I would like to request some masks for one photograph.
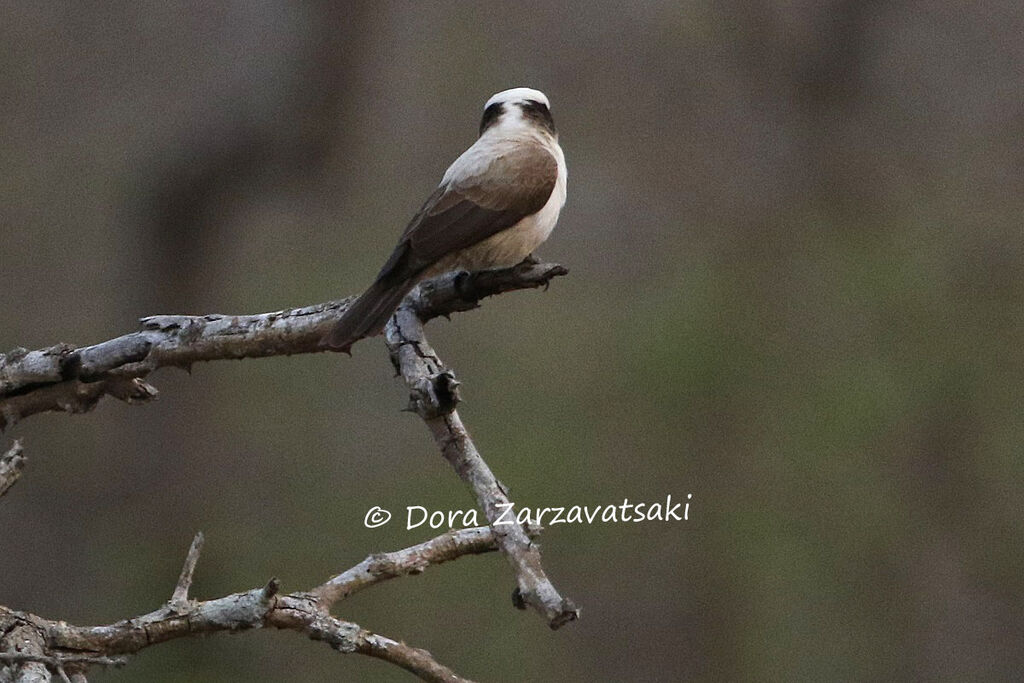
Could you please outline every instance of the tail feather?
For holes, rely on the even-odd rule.
[[[356,300],[345,312],[322,342],[322,346],[347,352],[351,345],[363,338],[380,334],[391,315],[404,297],[416,285],[416,278],[408,279],[397,282],[387,282],[386,279],[379,279]]]

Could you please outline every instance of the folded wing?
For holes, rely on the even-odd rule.
[[[438,188],[408,225],[395,249],[371,286],[345,313],[324,341],[327,347],[346,350],[358,339],[379,333],[396,307],[428,268],[447,255],[469,247],[513,226],[521,220],[543,208],[554,189],[558,173],[557,160],[540,145],[518,145],[497,156],[478,173],[463,176],[450,172],[451,179]]]

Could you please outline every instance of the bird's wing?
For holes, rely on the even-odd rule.
[[[519,145],[495,156],[481,171],[461,177],[457,174],[437,189],[406,228],[396,249],[380,272],[378,279],[399,279],[423,270],[447,254],[466,248],[514,225],[522,219],[540,210],[547,202],[556,184],[558,173],[557,160],[544,147],[537,145]]]

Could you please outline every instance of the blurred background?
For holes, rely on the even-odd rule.
[[[542,537],[545,565],[556,586],[582,606],[582,620],[553,634],[536,615],[511,608],[512,573],[499,555],[469,558],[361,593],[334,609],[337,615],[429,651],[464,676],[491,681],[860,680],[994,680],[1015,678],[1024,667],[1023,500],[1024,302],[1024,11],[1018,2],[652,2],[623,4],[570,1],[558,3],[5,3],[0,13],[0,348],[92,343],[133,330],[137,317],[159,313],[250,313],[308,304],[357,292],[370,282],[403,228],[453,159],[474,140],[483,104],[494,91],[527,84],[548,93],[569,166],[569,199],[558,228],[539,254],[572,269],[547,292],[512,293],[427,328],[434,345],[465,384],[462,414],[485,457],[521,506],[604,504],[693,495],[689,522],[550,527]],[[418,543],[437,532],[362,526],[369,507],[461,509],[474,504],[406,403],[379,339],[346,356],[320,355],[205,365],[153,375],[160,402],[135,408],[108,399],[88,416],[38,415],[2,436],[24,438],[29,464],[23,480],[0,502],[0,604],[82,624],[106,623],[153,610],[169,597],[193,533],[207,533],[193,594],[208,599],[280,578],[285,590],[305,590],[373,553]],[[402,681],[409,675],[386,663],[337,653],[292,633],[262,632],[172,642],[144,651],[124,669],[93,673],[97,681]]]

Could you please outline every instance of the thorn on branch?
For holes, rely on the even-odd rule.
[[[277,577],[272,577],[262,590],[262,596],[264,601],[268,601],[274,597],[280,591],[280,583]]]
[[[512,593],[512,602],[515,608],[521,610],[526,610],[528,606],[522,593],[519,587],[515,587]]]
[[[397,353],[391,352],[389,349],[389,358],[395,373],[394,376],[396,378],[401,376],[400,360],[399,359]]]

